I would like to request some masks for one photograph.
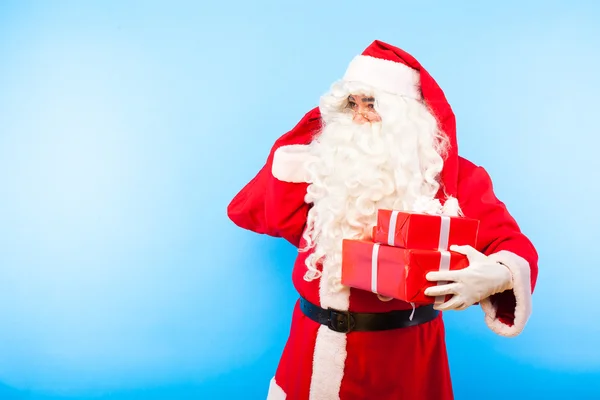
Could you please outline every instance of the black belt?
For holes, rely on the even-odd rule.
[[[333,309],[324,309],[309,302],[301,296],[300,301],[300,308],[306,316],[316,322],[327,326],[332,330],[337,332],[346,333],[353,331],[378,331],[409,327],[417,325],[431,321],[438,316],[439,311],[433,309],[433,305],[428,305],[419,307],[414,310],[414,314],[411,319],[412,309],[406,310],[397,310],[381,313],[360,313],[344,311],[340,311]]]

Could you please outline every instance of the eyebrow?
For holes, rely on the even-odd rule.
[[[360,99],[364,102],[366,102],[373,103],[375,100],[375,98],[373,97],[364,97]],[[348,100],[351,101],[356,101],[354,97],[355,96],[350,95],[349,97],[348,95]]]

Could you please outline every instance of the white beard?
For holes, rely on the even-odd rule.
[[[342,239],[371,239],[372,227],[376,224],[377,210],[382,208],[433,213],[457,214],[457,208],[455,204],[449,212],[435,198],[439,188],[438,178],[443,166],[442,148],[436,122],[423,105],[415,101],[403,104],[399,114],[408,113],[412,118],[400,115],[396,118],[387,118],[382,114],[384,122],[360,125],[352,122],[350,113],[341,112],[324,114],[325,127],[311,145],[312,162],[307,164],[310,183],[305,201],[313,204],[308,215],[307,228],[304,234],[307,245],[304,250],[315,249],[306,259],[307,270],[304,278],[309,281],[321,277],[321,291],[326,289],[331,293],[349,290],[341,285]],[[327,304],[341,308],[347,308],[347,304]],[[322,269],[317,267],[322,262]]]

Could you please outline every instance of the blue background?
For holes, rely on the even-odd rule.
[[[511,1],[478,3],[471,1],[310,2],[76,1],[2,1],[0,5],[0,389],[0,399],[263,399],[286,338],[295,294],[289,277],[295,250],[286,242],[240,230],[225,217],[226,204],[262,165],[274,140],[293,126],[343,72],[348,62],[375,38],[400,46],[417,57],[439,82],[457,114],[461,155],[488,168],[498,193],[540,252],[540,275],[534,299],[534,313],[524,333],[513,340],[496,336],[485,326],[480,308],[446,314],[448,347],[457,399],[547,398],[600,399],[600,315],[597,304],[598,261],[593,252],[600,232],[597,175],[600,170],[598,118],[600,83],[600,6],[595,1]]]

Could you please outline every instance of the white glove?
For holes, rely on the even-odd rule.
[[[492,261],[485,255],[470,246],[451,246],[449,250],[466,255],[470,265],[462,270],[442,271],[432,271],[425,276],[428,281],[446,281],[449,283],[427,288],[424,292],[425,296],[442,296],[454,294],[451,299],[440,305],[433,306],[439,311],[454,310],[462,310],[490,296],[513,288],[513,279],[511,271],[505,265]]]

